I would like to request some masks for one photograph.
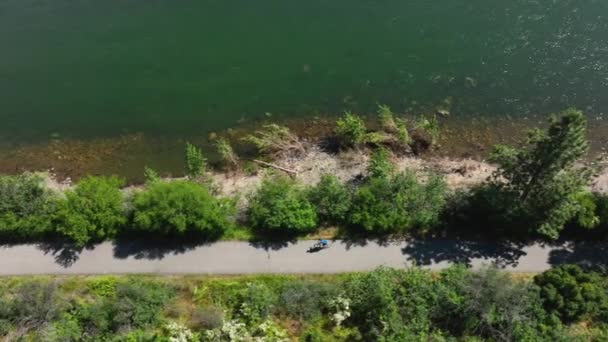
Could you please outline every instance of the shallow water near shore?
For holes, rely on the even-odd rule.
[[[390,105],[396,112],[413,115],[440,110],[450,112],[447,125],[453,137],[469,136],[463,144],[443,143],[442,153],[466,154],[455,145],[480,151],[493,141],[512,140],[513,132],[539,123],[545,114],[573,105],[587,112],[595,145],[605,144],[603,129],[608,111],[608,2],[595,0],[531,1],[473,0],[469,1],[435,0],[343,0],[325,1],[265,0],[253,1],[180,0],[76,2],[65,0],[0,0],[0,173],[53,167],[75,177],[83,172],[117,173],[132,179],[147,164],[172,173],[180,173],[181,150],[186,139],[208,146],[207,133],[221,132],[231,127],[254,127],[262,121],[320,122],[347,109],[369,115],[379,103]],[[322,130],[321,124],[310,126]]]

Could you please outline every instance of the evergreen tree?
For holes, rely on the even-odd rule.
[[[498,188],[502,196],[506,196],[505,215],[518,221],[527,223],[529,228],[540,235],[555,239],[565,224],[579,212],[579,204],[576,197],[589,182],[592,174],[589,168],[576,166],[577,162],[584,156],[589,146],[585,133],[586,129],[586,120],[582,112],[569,108],[558,117],[552,116],[550,120],[550,127],[545,131],[537,129],[530,131],[526,146],[518,148],[497,145],[491,156],[491,161],[499,165],[494,175],[492,185]]]

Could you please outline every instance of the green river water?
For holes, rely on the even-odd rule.
[[[576,106],[595,118],[602,118],[608,107],[608,0],[599,0],[273,0],[0,0],[0,146],[10,150],[28,143],[47,141],[51,137],[92,139],[141,132],[147,136],[176,137],[207,133],[258,120],[272,113],[273,118],[286,119],[331,115],[350,109],[366,114],[381,102],[405,113],[425,110],[451,97],[453,118],[506,117],[515,119]]]

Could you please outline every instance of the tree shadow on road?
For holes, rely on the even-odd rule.
[[[604,272],[608,272],[608,241],[574,241],[568,243],[561,247],[550,252],[549,263],[554,266],[562,264],[575,264],[585,269]]]
[[[428,266],[437,263],[444,262],[457,263],[471,266],[474,259],[482,259],[492,263],[498,267],[517,266],[520,258],[526,254],[522,249],[529,244],[521,241],[488,241],[461,239],[413,238],[407,240],[408,244],[402,249],[402,253],[406,256],[409,261],[419,266]]]
[[[67,268],[74,264],[79,258],[80,253],[85,249],[90,249],[94,248],[94,244],[87,245],[86,247],[78,247],[73,244],[60,241],[51,241],[47,242],[44,242],[37,244],[37,248],[43,251],[45,255],[50,254],[54,257],[56,263],[60,265],[65,268]]]
[[[168,255],[173,255],[185,253],[198,247],[208,245],[215,241],[195,239],[145,239],[138,239],[123,237],[114,241],[113,253],[115,257],[122,259],[133,257],[137,259],[159,260]]]

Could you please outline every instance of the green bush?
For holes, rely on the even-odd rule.
[[[280,294],[278,307],[279,311],[301,321],[316,319],[321,316],[322,310],[327,308],[328,303],[337,295],[337,288],[328,283],[305,281],[293,281],[284,285]]]
[[[442,178],[433,175],[423,184],[418,181],[412,172],[399,173],[393,178],[372,178],[355,192],[350,217],[350,223],[356,227],[360,227],[369,233],[380,234],[405,233],[414,228],[426,229],[435,225],[438,221],[440,213],[445,203],[446,185]]]
[[[608,295],[606,285],[606,280],[602,278],[599,274],[592,272],[585,272],[579,267],[575,265],[562,265],[537,275],[534,279],[534,283],[540,287],[540,292],[543,302],[545,310],[550,314],[560,318],[563,322],[568,323],[577,322],[586,318],[590,318],[604,310],[608,310]]]
[[[358,116],[349,112],[345,112],[343,116],[336,121],[336,128],[335,132],[340,143],[344,147],[354,147],[360,145],[364,142],[367,130],[364,121]]]
[[[10,294],[6,293],[2,293],[3,296],[0,311],[0,321],[9,323],[13,326],[15,330],[25,333],[29,331],[36,331],[45,327],[58,317],[62,309],[62,302],[59,297],[56,284],[53,282],[33,280],[22,283]]]
[[[201,150],[195,146],[187,142],[185,153],[186,170],[186,174],[190,179],[195,179],[203,175],[206,170],[207,162],[203,155]]]
[[[370,178],[388,178],[392,176],[395,171],[395,167],[390,158],[389,153],[385,148],[379,147],[374,150],[371,155],[367,169],[368,174]]]
[[[250,198],[248,214],[249,221],[254,229],[263,233],[271,233],[281,235],[305,234],[314,230],[317,226],[317,216],[314,205],[307,198],[306,191],[302,188],[294,181],[285,177],[278,176],[264,179],[261,186],[258,190],[255,195]]]
[[[78,318],[84,328],[95,336],[109,336],[129,330],[154,327],[161,322],[162,309],[175,294],[175,290],[171,287],[159,282],[131,279],[133,280],[117,283],[115,297],[106,297],[99,301],[89,305],[81,306],[78,312]]]
[[[352,315],[347,321],[348,323],[358,327],[365,341],[397,341],[400,335],[405,327],[399,313],[398,301],[396,297],[397,285],[397,273],[391,269],[381,268],[369,273],[359,274],[352,277],[345,285],[345,292],[351,302]]]
[[[461,323],[464,330],[456,333],[465,335],[474,334],[492,340],[516,341],[527,340],[550,340],[541,337],[544,333],[540,326],[544,317],[538,315],[538,309],[541,304],[539,295],[530,284],[516,281],[507,272],[502,272],[495,268],[485,268],[476,272],[469,272],[459,286],[460,297],[464,298],[460,313],[453,313],[455,319]]]
[[[224,320],[224,315],[222,311],[218,308],[214,307],[204,307],[202,308],[198,308],[193,311],[191,319],[190,319],[192,327],[198,330],[210,330],[214,329],[221,328]]]
[[[240,304],[238,308],[238,315],[243,318],[243,320],[249,324],[255,324],[264,321],[270,314],[276,302],[276,295],[265,284],[256,282],[254,283],[248,283],[246,288],[239,293],[239,300]]]
[[[322,175],[320,182],[309,191],[309,198],[316,208],[319,219],[325,223],[330,224],[337,224],[345,221],[351,204],[351,194],[348,188],[333,175]]]
[[[126,216],[123,201],[123,197],[120,191],[123,181],[115,177],[94,177],[90,176],[81,180],[74,189],[66,192],[66,199],[60,202],[57,218],[57,232],[73,241],[77,246],[83,246],[91,241],[98,241],[115,237],[118,231],[126,222]]]
[[[23,239],[37,239],[42,237],[52,229],[53,216],[56,209],[57,198],[52,192],[45,188],[43,177],[39,175],[26,173],[21,175],[14,176],[0,175],[0,238],[4,240]]]
[[[189,235],[212,239],[219,237],[224,231],[232,226],[231,217],[234,213],[234,206],[231,201],[224,199],[215,199],[206,188],[200,185],[185,181],[173,181],[171,182],[156,182],[148,185],[146,190],[136,194],[133,201],[134,211],[134,225],[136,230],[148,233],[153,236],[162,237],[166,236],[183,237]]]

